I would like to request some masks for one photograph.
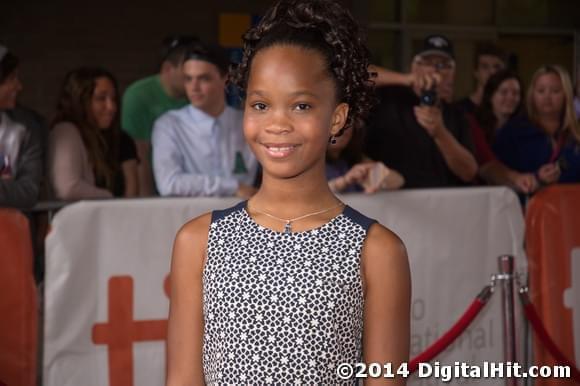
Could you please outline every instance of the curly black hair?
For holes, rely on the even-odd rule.
[[[243,36],[244,44],[243,56],[240,64],[232,68],[231,75],[232,82],[245,92],[252,60],[259,50],[276,45],[293,45],[317,51],[323,56],[328,67],[328,71],[335,81],[338,101],[346,103],[350,106],[345,126],[337,135],[341,135],[347,128],[361,129],[368,114],[375,102],[371,77],[368,71],[370,54],[358,25],[348,11],[336,1],[330,0],[281,0],[268,10],[258,25],[247,31]]]

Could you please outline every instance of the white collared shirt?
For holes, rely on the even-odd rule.
[[[190,105],[180,109],[167,112],[157,119],[154,125],[152,137],[153,155],[153,169],[158,191],[163,196],[234,196],[240,183],[251,185],[254,181],[257,170],[257,162],[244,138],[242,123],[243,115],[241,111],[227,106],[219,116],[215,118]]]

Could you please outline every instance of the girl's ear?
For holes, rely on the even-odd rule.
[[[332,119],[332,123],[330,133],[332,135],[337,135],[340,131],[345,125],[347,118],[349,109],[349,105],[346,103],[341,103],[337,105],[333,113]]]

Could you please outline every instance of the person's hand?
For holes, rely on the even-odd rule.
[[[534,192],[538,187],[538,182],[536,178],[533,174],[529,173],[516,173],[512,180],[513,188],[522,193],[529,194]]]
[[[442,114],[441,110],[437,107],[433,106],[414,106],[414,112],[415,116],[419,124],[426,129],[427,133],[434,139],[440,135],[443,130],[445,130]]]
[[[407,74],[407,85],[415,90],[416,94],[420,94],[422,90],[430,90],[436,87],[441,82],[441,78],[440,74],[432,72],[425,72],[418,70],[416,70]]]
[[[559,178],[561,173],[560,169],[557,164],[553,163],[549,163],[541,166],[537,173],[539,181],[545,184],[551,184],[557,182]]]
[[[345,183],[347,187],[355,183],[360,184],[366,179],[369,172],[375,164],[372,162],[363,162],[355,165],[343,176]]]
[[[370,194],[375,193],[380,190],[391,190],[400,188],[404,183],[404,178],[396,171],[387,167],[381,162],[371,162],[372,167],[367,174],[367,178],[361,183],[365,193]]]
[[[244,199],[248,199],[252,196],[257,192],[257,189],[251,186],[241,183],[240,183],[238,187],[238,189],[236,193],[236,196]]]

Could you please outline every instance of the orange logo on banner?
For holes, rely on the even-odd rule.
[[[580,185],[562,185],[548,188],[535,195],[528,207],[526,217],[526,247],[529,263],[530,287],[530,297],[549,334],[560,349],[576,367],[580,367]],[[555,365],[553,358],[535,338],[534,347],[535,365]],[[535,385],[540,386],[556,385],[560,386],[577,384],[570,380],[554,379],[535,379]]]
[[[133,386],[133,343],[145,341],[166,340],[167,320],[134,320],[133,311],[133,279],[129,276],[117,276],[110,279],[108,285],[108,322],[95,324],[93,328],[92,339],[95,344],[103,344],[108,346],[109,386]],[[165,278],[164,291],[168,295],[169,278]]]

